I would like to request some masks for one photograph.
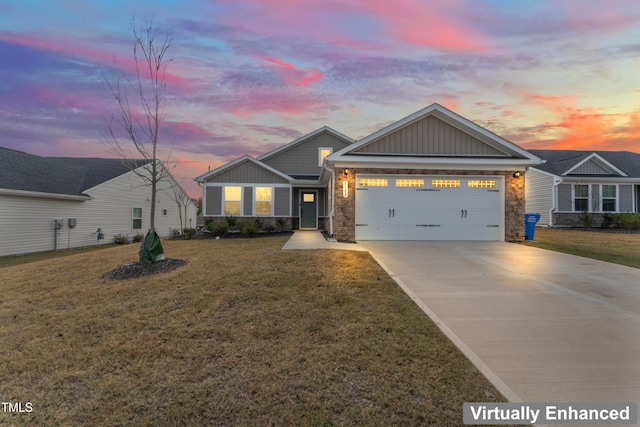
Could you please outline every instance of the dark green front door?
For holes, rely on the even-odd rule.
[[[317,192],[308,192],[302,191],[300,195],[300,229],[318,229],[317,220]]]

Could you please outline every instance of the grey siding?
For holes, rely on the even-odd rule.
[[[460,156],[467,155],[490,156],[506,156],[507,154],[495,148],[483,141],[433,116],[428,116],[364,146],[355,151],[361,153],[399,154],[406,155],[446,155]]]
[[[249,161],[245,161],[227,170],[208,178],[206,182],[233,183],[288,183],[289,181],[282,177],[264,168]]]
[[[244,198],[243,202],[244,206],[243,215],[248,216],[253,215],[253,187],[248,186],[250,187],[244,187]]]
[[[633,212],[633,185],[619,185],[619,204],[618,208],[620,212]]]
[[[213,216],[222,214],[222,187],[205,187],[206,194],[205,195],[206,202],[204,211],[204,215]]]
[[[284,151],[275,154],[274,156],[263,159],[264,163],[288,175],[320,175],[322,168],[318,166],[318,149],[321,147],[332,147],[334,152],[338,151],[349,144],[327,132],[321,132],[321,133]]]
[[[290,188],[282,187],[276,187],[274,190],[275,194],[274,195],[274,216],[290,216]]]
[[[539,223],[541,225],[552,225],[552,220],[550,212],[553,207],[553,191],[554,177],[545,173],[539,171],[531,167],[525,174],[525,208],[526,212],[536,213],[540,213],[541,217]]]
[[[601,207],[600,188],[598,184],[591,184],[590,187],[591,194],[590,195],[590,211],[600,211]]]
[[[317,202],[318,216],[321,217],[328,216],[327,189],[314,187],[314,188],[294,188],[293,203],[294,209],[293,216],[297,217],[299,216],[300,198],[300,191],[313,191],[317,193]]]
[[[591,174],[611,174],[611,171],[607,169],[593,160],[592,160],[585,163],[577,168],[573,171],[572,171],[570,175]]]
[[[572,192],[572,184],[560,184],[558,187],[558,211],[563,212],[569,212],[573,211]]]

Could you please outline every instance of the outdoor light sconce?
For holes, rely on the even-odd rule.
[[[519,171],[517,171],[513,173],[513,178],[520,178],[521,176],[521,172]]]
[[[348,176],[349,174],[349,169],[347,168],[345,168],[343,173],[344,173],[345,176]]]

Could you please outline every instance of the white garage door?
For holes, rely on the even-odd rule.
[[[474,240],[495,241],[504,240],[504,176],[449,176],[385,175],[357,175],[356,180],[356,240]]]

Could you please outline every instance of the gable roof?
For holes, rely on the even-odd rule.
[[[11,149],[0,147],[0,189],[74,196],[89,197],[83,192],[89,189],[131,171],[120,159],[84,158],[42,157]],[[149,162],[144,160],[135,160],[134,164],[138,167]]]
[[[334,162],[343,160],[369,162],[376,158],[391,161],[395,158],[398,162],[409,161],[427,163],[452,163],[451,159],[459,163],[473,163],[472,159],[483,159],[475,163],[485,162],[489,159],[494,159],[499,163],[508,160],[513,164],[528,165],[541,163],[541,159],[516,145],[438,104],[435,103],[392,124],[329,156],[329,160]],[[458,152],[442,143],[437,133],[432,131],[434,126],[444,127],[456,142]],[[404,137],[395,137],[401,132],[405,132]]]
[[[248,155],[245,155],[234,160],[202,175],[195,178],[194,180],[198,182],[204,182],[211,178],[233,169],[247,162],[249,162],[258,167],[278,176],[287,182],[291,182],[291,177]]]
[[[533,166],[537,169],[558,176],[577,176],[588,177],[592,176],[601,177],[623,177],[640,178],[640,154],[631,152],[621,151],[587,151],[565,150],[531,150],[529,151],[546,160],[546,163]],[[597,173],[588,173],[588,172],[597,170]],[[585,167],[591,164],[591,168]]]
[[[275,156],[283,152],[293,148],[298,145],[324,132],[328,133],[339,139],[343,140],[349,144],[351,144],[355,141],[353,139],[327,126],[324,126],[312,132],[302,136],[295,140],[289,143],[263,155],[257,158],[259,161],[263,161]]]

